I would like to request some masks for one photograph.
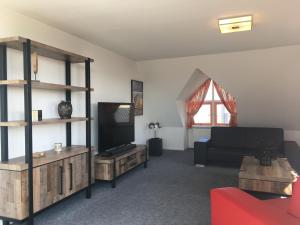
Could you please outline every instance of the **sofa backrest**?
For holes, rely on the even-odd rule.
[[[279,128],[246,128],[245,131],[245,145],[249,148],[271,148],[280,152],[282,147],[283,149],[284,135],[283,129]]]
[[[211,127],[211,135],[212,145],[218,147],[244,148],[250,149],[271,148],[277,151],[281,151],[281,148],[283,148],[283,144],[284,138],[283,129],[279,128],[268,128],[246,127]]]
[[[212,146],[219,147],[233,147],[240,148],[244,147],[245,137],[244,133],[244,129],[243,129],[239,127],[230,128],[228,127],[212,127],[211,130],[211,140]]]

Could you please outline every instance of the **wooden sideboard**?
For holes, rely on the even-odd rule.
[[[137,147],[128,151],[124,153],[111,156],[107,157],[99,155],[95,157],[95,180],[109,181],[112,183],[112,187],[115,187],[116,183],[116,178],[138,166],[144,163],[144,167],[147,168],[148,155],[148,151],[146,145],[138,145]]]
[[[45,152],[45,156],[40,158],[34,158],[33,163],[33,205],[35,213],[87,187],[88,185],[88,149],[84,146],[73,146],[64,148],[62,152],[56,152],[52,150]],[[28,164],[24,162],[24,157],[20,157],[18,158],[12,159],[6,163],[0,163],[0,216],[11,219],[22,220],[28,217]],[[94,164],[92,163],[92,182],[94,182]],[[91,154],[92,160],[90,161],[94,162],[94,154]]]

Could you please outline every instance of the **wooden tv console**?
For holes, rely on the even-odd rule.
[[[144,163],[144,167],[147,168],[148,154],[148,148],[144,145],[138,145],[138,146],[124,153],[119,154],[112,156],[107,157],[99,155],[95,157],[95,179],[102,181],[110,181],[113,188],[116,186],[116,178],[138,166]]]

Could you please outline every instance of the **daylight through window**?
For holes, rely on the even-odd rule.
[[[203,104],[197,113],[195,114],[194,119],[194,123],[195,125],[199,125],[216,126],[229,125],[230,119],[230,114],[224,105],[221,101],[219,96],[213,83],[211,80],[210,84],[205,100]]]

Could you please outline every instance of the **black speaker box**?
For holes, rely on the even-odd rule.
[[[154,156],[161,156],[163,152],[162,149],[162,139],[160,138],[152,138],[148,140],[148,143],[149,155]]]

